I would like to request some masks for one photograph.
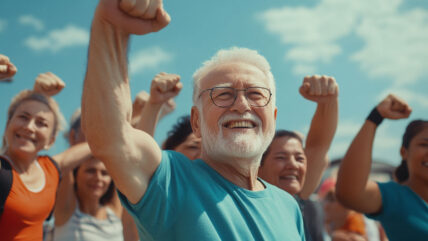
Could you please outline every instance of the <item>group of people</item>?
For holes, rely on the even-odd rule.
[[[38,154],[53,145],[62,127],[63,117],[53,97],[65,87],[64,82],[56,74],[44,73],[37,76],[33,89],[23,91],[13,98],[9,106],[0,159],[0,240],[42,240],[48,236],[47,228],[50,217],[54,222],[53,240],[320,240],[324,231],[333,240],[427,240],[428,231],[428,120],[414,120],[407,126],[400,151],[403,160],[396,173],[397,181],[379,183],[369,180],[372,158],[372,150],[376,129],[384,119],[401,119],[409,117],[412,109],[405,101],[394,95],[387,96],[370,113],[344,157],[337,177],[328,178],[319,186],[329,161],[327,154],[338,125],[338,85],[333,77],[316,75],[305,77],[299,90],[301,96],[317,105],[306,137],[295,131],[276,130],[276,86],[268,61],[256,51],[244,48],[221,49],[194,73],[193,104],[188,114],[179,119],[161,146],[153,138],[158,120],[175,109],[174,99],[183,87],[177,74],[160,73],[152,80],[150,93],[140,92],[132,104],[127,69],[128,43],[131,35],[142,35],[159,31],[168,25],[170,18],[161,0],[100,0],[93,18],[81,108],[73,116],[67,136],[70,146],[66,151],[51,157]],[[12,77],[18,70],[7,56],[0,55],[0,80]],[[311,197],[317,190],[325,210],[335,210],[333,215],[325,215],[326,223],[318,222],[319,212],[314,211]],[[364,215],[379,222],[386,235],[371,239]]]

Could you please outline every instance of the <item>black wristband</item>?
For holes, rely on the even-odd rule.
[[[383,118],[375,106],[366,119],[367,120],[371,121],[372,122],[377,126],[382,122],[384,118]]]

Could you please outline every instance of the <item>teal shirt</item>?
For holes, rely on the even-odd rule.
[[[155,172],[143,197],[137,204],[133,205],[124,196],[119,193],[120,198],[124,206],[134,218],[139,231],[141,240],[179,240],[188,241],[195,240],[199,241],[214,240],[232,241],[237,240],[248,241],[253,240],[284,241],[288,240],[292,241],[305,240],[302,218],[298,205],[294,198],[283,190],[264,182],[266,189],[261,191],[250,191],[235,185],[224,178],[201,160],[191,161],[181,154],[171,151],[163,151],[161,163]]]
[[[382,200],[382,207],[381,212],[373,215],[366,215],[370,218],[380,221],[390,241],[408,240],[415,241],[428,241],[428,204],[419,196],[408,187],[394,182],[389,182],[387,183],[378,183],[381,192]]]

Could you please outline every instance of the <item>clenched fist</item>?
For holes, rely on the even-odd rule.
[[[7,56],[3,55],[0,54],[0,81],[2,80],[6,80],[12,77],[16,74],[17,70],[17,69]]]
[[[333,99],[337,98],[339,90],[336,80],[332,77],[323,75],[322,76],[316,75],[311,76],[307,76],[305,77],[301,86],[299,89],[300,94],[306,99],[319,103],[327,102]]]
[[[392,94],[389,94],[386,98],[381,101],[376,108],[382,117],[390,119],[399,119],[406,118],[410,115],[412,110],[408,104],[403,100],[396,96]]]
[[[169,14],[163,9],[162,0],[100,0],[95,15],[95,19],[107,22],[111,24],[120,30],[128,34],[134,34],[141,35],[153,32],[157,32],[169,24],[170,20]]]
[[[178,95],[182,88],[182,84],[180,81],[180,76],[175,74],[170,74],[162,72],[155,76],[151,84],[150,95],[149,102],[153,104],[162,104],[166,102],[170,99]]]
[[[65,86],[65,84],[59,77],[54,74],[50,72],[46,72],[46,73],[39,74],[36,79],[35,82],[33,90],[36,92],[44,94],[44,95],[53,96],[60,92]]]

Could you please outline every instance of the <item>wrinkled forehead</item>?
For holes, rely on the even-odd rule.
[[[233,87],[245,88],[246,87],[256,86],[269,88],[269,82],[267,76],[257,67],[253,65],[245,63],[224,63],[214,68],[201,79],[200,86],[201,89],[205,89],[214,87],[218,86]]]

